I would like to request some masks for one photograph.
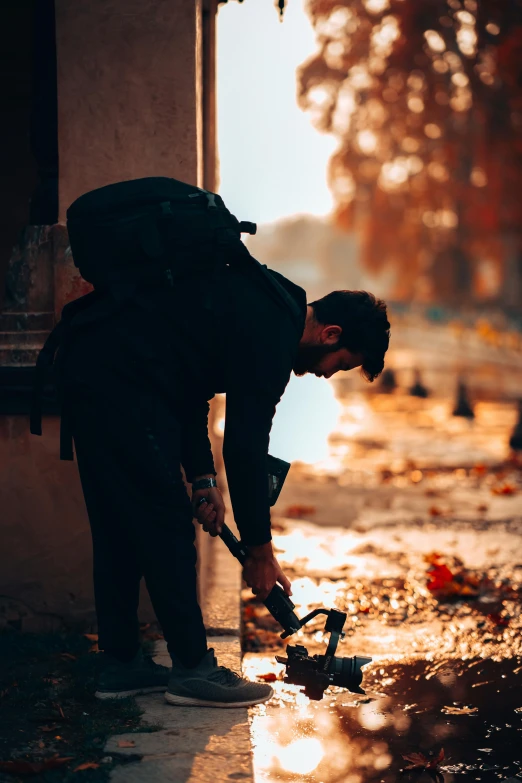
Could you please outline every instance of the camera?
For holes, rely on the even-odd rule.
[[[337,610],[318,609],[308,615],[300,621],[302,626],[314,617],[322,613],[328,616],[324,631],[332,634],[325,654],[310,656],[304,645],[287,646],[287,657],[277,655],[275,660],[286,665],[286,683],[304,686],[303,693],[313,700],[322,700],[325,691],[330,685],[334,685],[345,688],[354,693],[362,694],[366,693],[360,688],[363,676],[362,667],[371,662],[371,658],[366,656],[336,657],[335,653],[338,642],[344,635],[342,629],[346,620],[346,614]],[[290,634],[284,633],[283,638]]]
[[[359,656],[349,658],[335,657],[338,641],[344,637],[343,628],[347,615],[335,609],[316,609],[301,619],[294,613],[295,605],[277,583],[263,603],[284,630],[280,637],[284,639],[298,631],[307,623],[319,614],[326,614],[325,632],[330,633],[330,639],[325,654],[310,656],[306,648],[300,645],[287,645],[287,657],[277,655],[275,660],[286,665],[285,682],[303,686],[305,695],[314,700],[321,700],[326,689],[331,685],[342,687],[359,694],[365,693],[360,687],[363,675],[362,668],[372,661],[371,657]],[[290,467],[289,463],[268,455],[267,462],[269,504],[273,506],[277,500]],[[239,541],[224,523],[220,536],[233,555],[243,564],[248,557],[248,548]]]

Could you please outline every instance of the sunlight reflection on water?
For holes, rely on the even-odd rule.
[[[316,606],[334,606],[347,613],[346,638],[339,646],[338,655],[369,654],[374,660],[365,671],[366,699],[333,687],[322,702],[311,702],[294,686],[282,682],[284,666],[274,661],[274,653],[247,653],[242,661],[245,675],[251,679],[274,673],[274,698],[251,711],[256,781],[297,783],[394,783],[404,763],[402,754],[416,749],[421,735],[426,747],[443,742],[448,753],[465,764],[461,743],[466,724],[447,721],[446,704],[465,711],[468,703],[483,710],[484,735],[478,746],[497,747],[504,755],[520,724],[511,713],[506,738],[489,736],[489,724],[500,724],[506,705],[500,703],[496,719],[489,717],[501,677],[513,677],[513,659],[520,655],[520,603],[514,594],[520,588],[520,504],[522,481],[514,469],[493,468],[507,458],[509,434],[517,418],[513,402],[477,402],[474,422],[453,417],[451,400],[350,392],[333,397],[333,387],[313,378],[293,380],[287,407],[278,409],[279,421],[271,443],[271,454],[309,464],[295,465],[275,513],[274,545],[280,562],[292,581],[294,602],[300,617]],[[474,572],[486,572],[491,584],[473,607],[465,601],[441,605],[427,588],[427,556],[435,550],[460,560]],[[292,644],[305,644],[311,654],[324,651],[323,618],[295,634]],[[255,633],[266,650],[278,640],[277,630],[261,623]],[[312,522],[299,519],[289,508],[316,506]],[[513,484],[513,493],[505,496],[494,491],[501,480]],[[507,585],[505,594],[492,585]],[[521,706],[515,692],[513,706]],[[480,670],[488,666],[489,678]]]

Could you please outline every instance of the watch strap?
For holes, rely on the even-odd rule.
[[[211,488],[217,487],[217,480],[213,477],[208,478],[203,478],[196,481],[192,483],[192,490],[210,489]]]

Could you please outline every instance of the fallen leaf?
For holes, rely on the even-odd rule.
[[[98,634],[93,634],[86,633],[82,635],[85,637],[83,638],[85,638],[92,642],[98,642]]]
[[[276,674],[273,672],[269,672],[269,673],[257,675],[258,679],[260,679],[266,682],[274,682],[278,679],[277,678]]]
[[[55,730],[59,726],[56,724],[54,725],[44,725],[39,727],[39,730],[45,732],[50,732]]]
[[[60,653],[59,657],[63,659],[72,660],[70,661],[75,661],[77,660],[77,656],[67,652],[63,652],[65,653]]]
[[[469,707],[465,706],[461,707],[455,706],[445,706],[442,710],[443,714],[454,715],[472,715],[478,713],[478,707]]]
[[[444,751],[441,747],[439,754],[435,757],[430,759],[422,753],[416,753],[407,754],[402,756],[405,761],[409,761],[411,763],[404,769],[416,769],[420,768],[433,770],[445,759]]]
[[[498,613],[491,613],[487,615],[488,619],[489,619],[497,625],[505,627],[509,626],[509,619],[502,616]]]
[[[311,505],[295,504],[288,506],[284,514],[284,516],[291,518],[300,518],[313,515],[316,513],[316,507]]]
[[[82,764],[81,764],[72,771],[75,772],[81,771],[85,770],[90,769],[95,769],[99,768],[99,764],[95,762],[86,762]]]
[[[135,747],[135,741],[129,740],[119,740],[117,744],[119,746],[117,747],[126,748],[131,748]]]
[[[409,754],[403,755],[404,760],[411,763],[405,767],[405,769],[426,768],[429,762],[429,760],[421,753],[413,753]]]
[[[435,552],[424,556],[425,561],[431,564],[427,571],[428,582],[427,587],[437,599],[442,600],[459,596],[474,598],[478,597],[481,588],[485,586],[483,578],[467,570],[460,559],[456,557],[450,559],[452,570],[442,561],[444,557],[440,554]]]
[[[514,486],[506,482],[505,484],[494,487],[493,486],[491,490],[492,494],[499,495],[513,495],[517,493],[518,489]]]
[[[42,761],[34,762],[23,760],[0,761],[0,772],[5,772],[10,774],[29,775],[37,775],[48,770],[59,767],[73,760],[73,757],[60,757],[57,755]]]
[[[447,587],[453,580],[453,574],[446,565],[434,562],[428,570],[429,580],[427,586],[430,591],[436,591]]]

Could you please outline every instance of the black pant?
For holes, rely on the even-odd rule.
[[[129,658],[139,647],[138,605],[140,580],[143,575],[157,617],[162,627],[169,651],[187,666],[196,666],[207,650],[206,636],[196,591],[196,563],[195,534],[191,505],[180,472],[180,439],[179,424],[172,410],[159,399],[146,393],[133,393],[124,388],[124,393],[75,392],[68,395],[71,423],[82,485],[92,532],[95,597],[100,649]]]

